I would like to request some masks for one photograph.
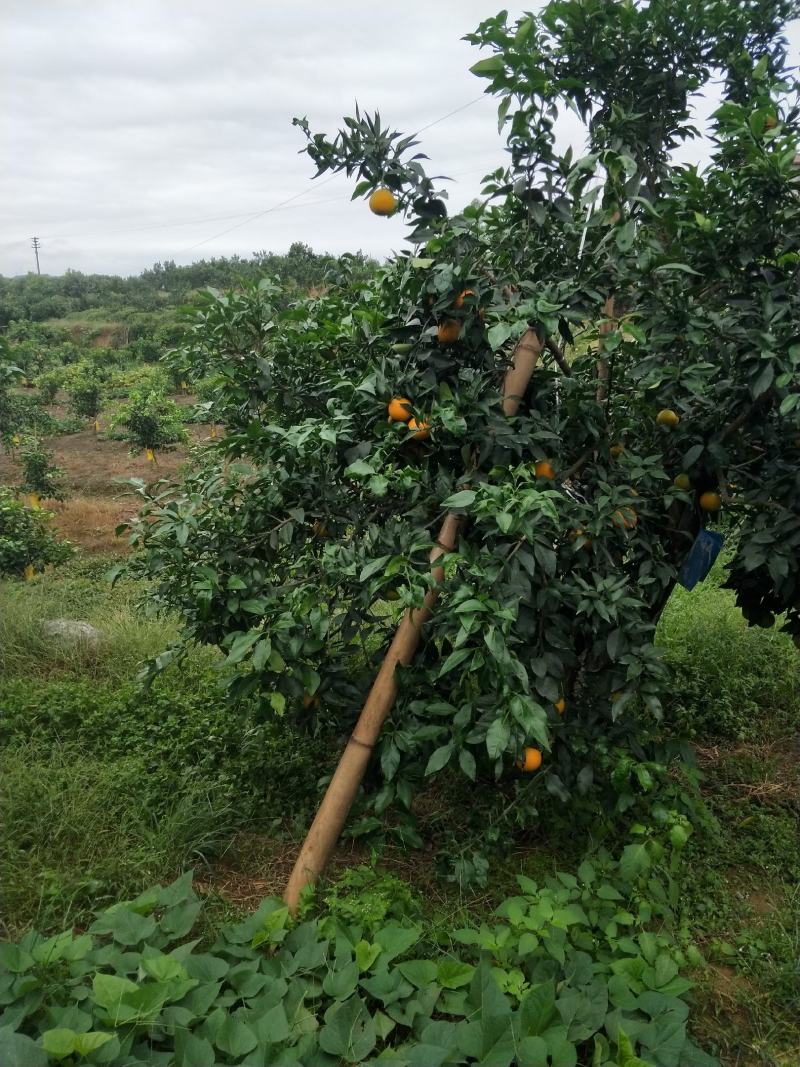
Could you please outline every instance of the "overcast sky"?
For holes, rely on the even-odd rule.
[[[343,176],[310,182],[314,169],[291,117],[306,114],[313,130],[333,134],[356,100],[407,133],[436,122],[420,139],[431,160],[429,172],[451,176],[450,202],[458,208],[478,193],[480,177],[503,160],[492,101],[468,69],[479,55],[459,38],[503,5],[489,0],[408,0],[383,6],[362,0],[294,0],[286,4],[269,0],[2,0],[0,38],[0,274],[18,274],[34,268],[30,236],[40,236],[42,270],[58,274],[69,268],[102,273],[134,273],[164,258],[186,263],[200,258],[261,250],[285,251],[293,240],[305,241],[320,251],[363,250],[381,257],[404,243],[401,219],[377,219],[361,200],[350,204],[351,182]],[[300,193],[299,199],[255,219],[246,219]],[[567,117],[561,135],[574,140],[577,126]]]

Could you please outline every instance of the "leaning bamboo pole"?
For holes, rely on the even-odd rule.
[[[396,667],[410,664],[419,643],[422,627],[428,619],[436,602],[444,575],[444,567],[440,564],[432,567],[433,586],[425,595],[422,606],[406,611],[391,643],[301,849],[284,892],[284,898],[291,912],[295,914],[303,887],[315,882],[327,865],[361,784],[378,737],[397,696]],[[516,415],[543,346],[532,328],[522,336],[516,347],[504,379],[502,394],[502,411],[508,416]],[[430,555],[431,565],[455,549],[461,517],[449,511],[445,517]]]

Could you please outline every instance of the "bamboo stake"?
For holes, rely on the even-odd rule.
[[[422,627],[429,617],[437,599],[445,568],[439,565],[431,567],[435,586],[426,593],[422,608],[406,611],[379,670],[357,722],[300,851],[284,893],[284,899],[293,915],[297,910],[301,892],[306,885],[314,883],[327,865],[361,784],[381,729],[397,696],[396,667],[410,664],[419,642]],[[543,347],[534,330],[528,330],[519,341],[504,379],[502,407],[504,414],[511,417],[516,413]],[[445,517],[429,557],[432,564],[455,548],[461,517],[449,511]]]
[[[613,320],[614,312],[614,296],[609,296],[603,305],[603,321],[598,329],[601,336],[600,349],[602,353],[602,338],[612,332],[615,327]],[[598,402],[602,402],[606,396],[609,371],[608,363],[603,358],[598,358],[596,365],[598,382],[596,392],[596,398]]]

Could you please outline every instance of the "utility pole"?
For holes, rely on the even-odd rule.
[[[38,237],[34,236],[31,240],[32,244],[35,254],[37,270],[37,274],[41,274],[40,267],[39,259],[39,255],[40,241]]]

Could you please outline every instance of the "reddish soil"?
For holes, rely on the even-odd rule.
[[[122,481],[136,477],[150,482],[162,477],[177,478],[189,459],[191,445],[209,440],[210,428],[205,425],[187,425],[190,444],[156,453],[155,463],[148,463],[144,453],[132,455],[127,442],[106,437],[107,418],[101,416],[99,434],[88,428],[80,432],[47,439],[46,444],[54,453],[54,462],[66,472],[66,498],[63,502],[43,501],[45,507],[54,513],[54,524],[67,539],[90,553],[122,553],[127,551],[126,538],[116,538],[114,528],[134,515],[139,505]],[[0,484],[15,485],[20,482],[20,471],[13,455],[0,451]],[[64,415],[66,410],[59,405],[48,408],[55,415]],[[192,397],[175,397],[179,404],[192,403]]]

